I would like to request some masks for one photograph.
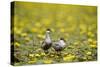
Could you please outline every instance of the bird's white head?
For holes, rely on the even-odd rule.
[[[66,44],[64,38],[60,38],[59,42],[60,44],[60,46],[64,47]]]

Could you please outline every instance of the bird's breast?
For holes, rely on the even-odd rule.
[[[47,43],[51,43],[51,39],[46,39],[45,42]]]

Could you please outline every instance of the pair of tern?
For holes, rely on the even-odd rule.
[[[66,45],[64,38],[60,37],[62,38],[58,38],[60,39],[54,42],[52,40],[50,36],[51,30],[49,29],[47,29],[46,32],[44,41],[42,42],[42,46],[41,46],[45,53],[48,53],[48,48],[49,50],[52,46],[53,48],[57,53],[63,51],[61,50],[65,50],[63,49],[67,46]]]

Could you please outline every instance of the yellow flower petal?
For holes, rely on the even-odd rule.
[[[96,44],[97,42],[98,41],[93,41],[93,44]]]
[[[88,42],[92,42],[93,41],[90,37],[88,40]]]
[[[42,57],[43,56],[47,55],[45,53],[41,53]]]
[[[92,32],[88,32],[88,36],[93,37],[94,37],[94,34]]]
[[[90,47],[95,48],[98,46],[94,44],[93,44],[91,45],[90,46]]]
[[[27,36],[27,33],[21,33],[21,36]]]
[[[26,42],[27,41],[30,41],[30,38],[29,37],[25,37]]]
[[[29,54],[29,57],[34,57],[34,54]]]
[[[38,29],[36,28],[32,28],[32,32],[38,32]]]
[[[46,64],[49,64],[53,62],[52,60],[47,60],[49,59],[42,61]]]
[[[16,41],[14,45],[19,47],[20,45],[21,44],[17,42]]]
[[[60,32],[65,32],[65,30],[66,29],[62,28],[61,27]]]
[[[36,57],[40,57],[40,55],[39,54],[35,54]]]
[[[63,57],[63,60],[66,61],[70,61],[74,59],[75,57],[76,56],[70,54],[68,55]]]
[[[36,60],[32,60],[27,62],[30,64],[32,64],[36,62]]]
[[[54,55],[51,55],[51,57],[54,57]]]
[[[90,55],[93,53],[89,51],[85,54]]]
[[[40,38],[44,39],[46,37],[44,35],[40,34],[38,34],[37,37]]]

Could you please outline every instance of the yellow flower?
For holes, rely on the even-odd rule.
[[[44,23],[46,27],[47,26],[51,23],[49,22],[46,22]]]
[[[35,54],[36,57],[40,57],[40,55],[39,54]]]
[[[44,39],[46,37],[44,35],[40,34],[38,34],[37,37],[40,38]]]
[[[16,41],[14,45],[19,47],[20,45],[21,44],[17,42]]]
[[[70,61],[74,59],[75,57],[76,56],[70,54],[68,55],[63,57],[63,60],[66,61]]]
[[[65,61],[70,60],[70,57],[64,57],[63,60]]]
[[[90,37],[88,40],[88,42],[92,42],[93,41]]]
[[[89,51],[85,54],[90,55],[93,53]]]
[[[21,33],[21,36],[27,36],[27,33]]]
[[[14,27],[14,31],[17,31],[17,27]]]
[[[32,64],[36,62],[36,60],[32,60],[27,62],[30,64]]]
[[[90,47],[95,48],[98,46],[95,44],[91,44]]]
[[[47,55],[45,53],[41,53],[42,57],[43,56]]]
[[[88,36],[94,37],[94,34],[92,32],[88,32]]]
[[[18,34],[21,34],[22,30],[20,29],[16,29],[14,32]]]
[[[66,29],[62,28],[61,27],[60,32],[65,32],[65,30]]]
[[[91,35],[92,33],[93,32],[88,32],[88,35]]]
[[[32,32],[38,32],[38,29],[36,28],[32,28]]]
[[[38,23],[35,23],[36,28],[37,27],[41,27],[41,24],[37,22]]]
[[[52,57],[54,57],[53,53],[51,56]]]
[[[29,54],[29,57],[34,57],[34,54]]]
[[[96,44],[97,42],[98,41],[93,41],[93,44]]]
[[[56,58],[59,58],[59,56],[56,56]]]
[[[27,41],[30,41],[30,38],[29,37],[25,37],[26,42]]]
[[[52,60],[47,59],[43,61],[45,64],[49,64],[53,62]]]
[[[82,32],[86,32],[87,28],[88,27],[84,24],[80,24],[81,33]]]

